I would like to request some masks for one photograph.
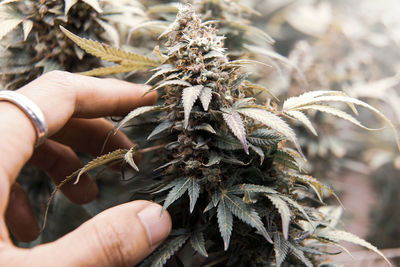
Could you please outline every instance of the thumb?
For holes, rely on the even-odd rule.
[[[14,262],[19,258],[32,266],[54,266],[56,262],[56,266],[132,266],[138,263],[153,251],[168,235],[171,230],[171,219],[168,213],[164,212],[160,217],[161,206],[157,204],[147,201],[134,201],[110,209],[103,212],[81,225],[79,228],[54,242],[36,247],[30,251],[18,250],[21,253],[26,253],[29,255],[21,255],[11,261]]]

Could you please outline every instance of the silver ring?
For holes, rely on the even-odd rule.
[[[35,103],[25,96],[21,94],[14,91],[2,90],[0,92],[0,101],[4,100],[12,103],[19,107],[30,119],[35,129],[37,140],[36,138],[35,148],[43,144],[47,137],[48,133],[48,127],[44,115],[40,109]]]

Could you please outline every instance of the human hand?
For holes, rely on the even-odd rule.
[[[30,158],[32,163],[46,172],[56,184],[60,183],[65,177],[83,165],[72,149],[89,153],[95,156],[99,155],[103,143],[113,126],[109,121],[98,117],[109,116],[122,116],[138,106],[151,105],[156,101],[157,93],[152,93],[142,96],[147,87],[113,79],[98,79],[59,71],[55,71],[44,75],[17,91],[35,102],[43,112],[48,125],[49,139],[34,151],[36,133],[29,119],[16,105],[4,101],[0,102],[0,215],[0,266],[20,266],[25,265],[38,266],[133,266],[153,251],[167,236],[171,229],[171,219],[167,212],[160,217],[161,206],[147,201],[135,201],[114,207],[103,212],[83,224],[77,229],[54,242],[37,246],[32,249],[21,249],[13,246],[8,234],[7,226],[16,238],[22,241],[32,241],[39,235],[38,225],[34,217],[27,197],[21,186],[14,182],[21,169]],[[77,185],[70,183],[62,187],[63,192],[72,202],[83,203],[93,200],[97,193],[97,188],[88,175],[83,175]],[[123,133],[119,132],[108,140],[104,153],[119,148],[130,148],[133,144]]]

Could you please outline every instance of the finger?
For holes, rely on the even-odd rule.
[[[157,93],[144,94],[150,87],[113,79],[103,79],[85,76],[59,71],[53,71],[44,75],[17,91],[27,96],[37,104],[43,112],[48,123],[50,135],[59,130],[72,116],[79,117],[90,118],[106,116],[110,115],[115,116],[122,116],[138,106],[153,105],[157,97]]]
[[[117,80],[113,79],[102,79],[83,76],[60,71],[55,71],[45,74],[17,91],[26,96],[36,103],[43,112],[48,125],[49,135],[53,134],[63,127],[72,115],[89,118],[98,116],[111,115],[120,116],[139,106],[153,104],[157,97],[157,93],[152,93],[142,96],[148,87]],[[0,114],[7,114],[7,116],[0,116],[0,132],[2,132],[2,142],[7,145],[2,147],[0,151],[0,158],[6,160],[0,163],[0,173],[4,173],[10,184],[13,184],[19,171],[33,153],[33,148],[36,138],[36,134],[28,117],[19,108],[12,104],[7,102],[2,102],[0,105]],[[0,204],[0,211],[3,212],[5,207]]]
[[[112,132],[114,128],[113,124],[105,119],[71,119],[59,132],[51,137],[53,140],[71,147],[71,148],[97,156],[101,154],[110,152],[120,148],[130,149],[134,145],[126,135],[119,131],[114,134]],[[103,144],[105,144],[104,150],[102,152]]]
[[[34,215],[28,198],[26,194],[22,188],[17,182],[11,188],[9,199],[9,203],[7,208],[5,217],[7,226],[10,231],[17,240],[24,242],[29,242],[35,240],[39,236],[40,230],[38,224]]]
[[[146,201],[135,201],[130,203],[125,204],[109,209],[83,224],[79,228],[58,240],[52,243],[38,246],[28,252],[25,250],[10,249],[0,257],[0,265],[5,264],[8,266],[19,266],[28,262],[33,266],[53,266],[56,261],[59,266],[132,266],[138,263],[153,251],[157,245],[165,239],[169,233],[171,228],[171,219],[166,211],[160,216],[161,207],[157,204]],[[11,261],[14,265],[9,265]]]
[[[63,181],[68,176],[83,166],[80,160],[71,148],[51,140],[48,140],[35,151],[30,161],[34,165],[44,171],[57,185]],[[78,184],[74,184],[74,180],[71,180],[61,187],[61,190],[67,198],[74,202],[74,203],[81,204],[87,203],[95,199],[98,192],[98,188],[95,182],[86,174],[81,176]]]

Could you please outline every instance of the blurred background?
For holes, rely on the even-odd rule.
[[[189,1],[208,19],[218,19],[232,58],[248,57],[267,63],[272,67],[256,66],[252,72],[252,79],[265,86],[279,98],[283,99],[312,90],[339,90],[366,102],[381,110],[400,130],[400,0],[394,0],[217,0]],[[85,0],[50,0],[2,0],[0,4],[0,20],[3,26],[0,30],[0,64],[1,86],[5,89],[16,89],[45,72],[60,69],[76,72],[87,70],[104,63],[86,55],[61,34],[58,26],[62,25],[80,36],[98,40],[112,45],[149,54],[157,42],[157,37],[174,18],[176,13],[176,1],[160,0]],[[394,263],[400,266],[400,155],[392,132],[388,129],[377,131],[367,131],[335,117],[315,112],[312,120],[319,135],[314,136],[301,126],[295,127],[308,160],[304,167],[316,177],[333,188],[343,202],[342,224],[345,229],[367,240],[379,248]],[[103,209],[129,200],[133,185],[107,170],[99,175],[100,194],[98,200],[82,207],[72,204],[58,193],[50,211],[48,226],[39,239],[32,243],[19,245],[28,247],[36,244],[53,240],[74,228]],[[46,179],[44,174],[28,166],[24,170],[19,179],[29,194],[39,221],[43,217],[44,207],[54,186]],[[350,266],[383,266],[378,255],[344,243],[354,257],[344,253],[334,257],[333,261]],[[361,108],[359,119],[364,126],[381,129],[384,125],[379,117]],[[118,77],[135,82],[143,82],[147,78],[141,73],[132,73]],[[132,136],[138,136],[134,129],[126,132]],[[81,155],[84,162],[90,159],[87,155]],[[336,201],[329,201],[328,195],[328,204],[337,205]],[[275,43],[267,42],[271,36]]]

